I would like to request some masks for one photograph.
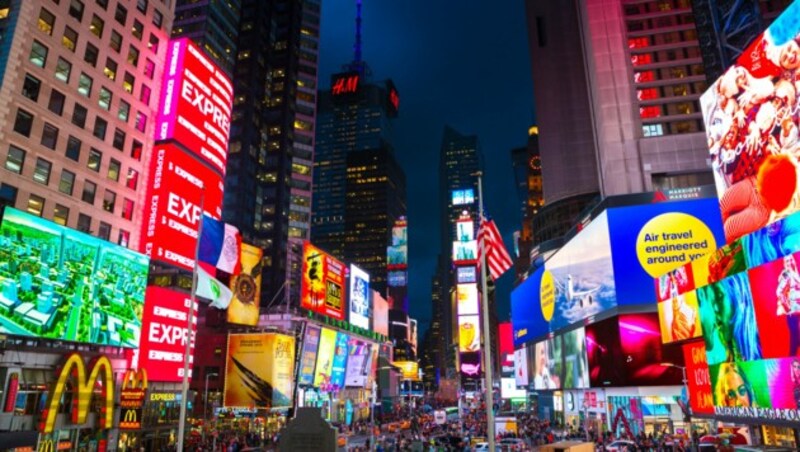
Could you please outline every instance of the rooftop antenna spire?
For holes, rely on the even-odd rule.
[[[362,43],[361,39],[362,19],[362,0],[356,0],[356,17],[355,21],[356,27],[355,33],[354,56],[354,62],[356,66],[360,66],[362,59]]]

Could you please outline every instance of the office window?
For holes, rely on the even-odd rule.
[[[110,106],[113,96],[111,91],[105,87],[101,87],[99,91],[98,105],[106,111],[110,110]]]
[[[120,100],[119,104],[118,113],[118,118],[126,123],[129,117],[130,109],[130,107],[131,107],[129,103],[123,100]]]
[[[131,232],[120,229],[119,231],[118,242],[119,245],[127,248],[129,243],[130,237],[130,233]]]
[[[41,217],[43,211],[45,199],[32,193],[29,197],[27,209],[26,209],[28,213]]]
[[[78,35],[75,30],[67,26],[65,29],[64,34],[62,38],[62,45],[69,50],[73,52],[75,51],[77,44]]]
[[[29,137],[31,132],[33,120],[33,115],[25,110],[19,109],[17,111],[14,127],[14,131],[23,135]]]
[[[33,175],[33,180],[44,185],[48,185],[52,166],[52,163],[46,160],[41,158],[37,158],[36,164]]]
[[[122,36],[118,33],[112,29],[111,33],[110,44],[109,42],[110,47],[118,53],[121,51],[122,41]]]
[[[107,174],[107,178],[115,181],[119,181],[120,174],[121,170],[121,162],[118,161],[112,158],[109,163],[108,173]]]
[[[111,230],[111,225],[107,223],[101,221],[99,224],[98,231],[98,237],[109,242]]]
[[[91,221],[92,221],[91,217],[82,213],[79,213],[77,225],[77,229],[82,232],[89,233],[91,232]]]
[[[143,144],[137,140],[133,140],[131,148],[131,157],[139,161],[141,160],[143,151]]]
[[[76,103],[73,111],[72,120],[71,120],[73,124],[82,128],[85,127],[87,117],[87,113],[88,113],[86,108]]]
[[[50,12],[43,7],[40,11],[38,22],[38,28],[42,31],[48,35],[52,35],[55,22],[55,16]]]
[[[126,22],[127,16],[127,9],[121,5],[119,4],[118,4],[115,11],[115,20],[120,24],[124,26]]]
[[[99,53],[99,49],[92,44],[87,42],[84,57],[84,61],[90,64],[94,67],[97,63]]]
[[[39,96],[41,85],[41,81],[37,78],[31,75],[26,73],[25,79],[23,83],[23,87],[22,92],[23,96],[28,98],[35,102],[37,101]]]
[[[127,60],[130,64],[134,66],[138,65],[139,55],[139,50],[135,47],[131,45],[130,47],[129,45],[129,52]]]
[[[5,201],[8,205],[15,206],[17,199],[18,191],[17,187],[4,183],[0,183],[0,201]]]
[[[103,10],[106,10],[108,6],[108,0],[96,0],[96,4],[97,4],[103,8]]]
[[[71,63],[64,59],[59,56],[55,72],[55,78],[67,83],[69,82],[70,75],[71,71]]]
[[[32,48],[29,57],[29,61],[36,66],[43,68],[45,66],[48,53],[48,48],[39,42],[34,40],[32,44]]]
[[[131,93],[133,92],[133,90],[135,82],[135,77],[130,73],[126,71],[125,70],[123,81],[123,87],[126,92]]]
[[[102,35],[104,27],[104,21],[99,17],[93,13],[93,15],[90,26],[90,31],[98,37],[102,38]]]
[[[137,0],[137,10],[138,10],[143,13],[146,13],[147,8],[148,4],[148,0]]]
[[[103,209],[109,212],[113,213],[115,205],[116,199],[116,193],[110,190],[106,189],[104,194],[103,205]]]
[[[9,145],[9,149],[6,160],[5,164],[5,168],[8,170],[18,174],[22,173],[26,152],[23,150],[13,145]]]
[[[69,214],[69,208],[60,204],[56,204],[54,211],[54,215],[53,220],[56,224],[63,226],[67,226]]]
[[[139,132],[144,132],[146,127],[147,120],[147,116],[143,113],[139,111],[138,110],[136,114],[135,127]]]
[[[65,95],[62,93],[52,88],[50,95],[48,103],[48,109],[52,112],[60,116],[62,115],[65,103]]]
[[[80,158],[80,153],[81,151],[82,141],[72,136],[69,136],[66,149],[66,157],[77,162]]]
[[[151,94],[151,90],[147,85],[143,84],[141,86],[139,100],[144,103],[149,105]]]
[[[112,144],[113,147],[123,152],[126,136],[125,132],[118,128],[115,128],[114,136]]]
[[[151,80],[153,79],[154,75],[155,67],[155,63],[151,60],[148,58],[145,63],[143,72],[146,77]]]
[[[97,188],[96,184],[86,179],[84,182],[83,190],[81,198],[86,203],[93,204],[95,199],[96,189]]]
[[[62,168],[59,184],[59,191],[70,196],[73,194],[74,187],[76,175],[72,172]]]
[[[82,21],[83,14],[84,10],[84,4],[79,0],[71,0],[69,10],[69,15],[77,20],[78,22]]]
[[[95,172],[99,172],[100,167],[102,160],[102,152],[94,148],[90,148],[90,152],[89,157],[87,163],[87,167]]]
[[[78,85],[78,92],[82,95],[88,97],[90,96],[92,85],[94,80],[83,72],[80,75]]]
[[[643,130],[643,136],[646,137],[660,136],[664,135],[663,128],[661,124],[646,124],[642,126]]]
[[[152,22],[156,27],[161,28],[163,21],[163,17],[162,13],[158,10],[154,8]]]
[[[107,58],[104,70],[104,74],[112,81],[116,79],[117,68],[117,64],[113,59]]]
[[[149,37],[148,47],[152,52],[157,53],[158,53],[159,40],[157,36],[151,33]]]
[[[134,21],[133,25],[131,29],[131,34],[138,39],[141,40],[143,35],[143,24],[137,20],[135,18]]]
[[[55,150],[57,144],[58,136],[59,129],[56,127],[46,122],[43,127],[41,142],[42,145],[50,149]]]
[[[102,119],[99,115],[95,118],[95,122],[93,130],[93,135],[99,139],[104,141],[106,133],[108,124],[106,120]]]
[[[139,175],[138,171],[132,168],[129,168],[126,180],[126,187],[135,190],[137,189]]]

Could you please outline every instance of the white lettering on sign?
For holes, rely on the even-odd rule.
[[[175,174],[194,185],[199,188],[203,188],[203,184],[202,180],[183,168],[177,165],[176,164],[174,170]]]
[[[207,89],[205,86],[191,83],[191,81],[185,79],[181,91],[181,97],[206,116],[211,116],[213,122],[223,130],[229,130],[229,118],[218,104],[213,101],[209,94],[203,93],[203,88]]]
[[[169,250],[167,250],[164,255],[165,259],[182,265],[186,267],[190,267],[190,268],[194,266],[194,260],[185,256],[179,254]]]
[[[167,325],[156,322],[151,322],[150,328],[148,334],[148,339],[151,343],[175,345],[179,340],[181,345],[185,345],[188,335],[187,329],[170,325]]]
[[[177,122],[188,130],[199,139],[202,141],[206,141],[206,136],[204,132],[185,117],[179,114],[177,117]]]
[[[167,224],[169,228],[179,232],[194,239],[198,239],[198,232],[197,230],[185,225],[174,219],[170,218]]]
[[[167,211],[178,218],[184,220],[193,225],[197,224],[200,218],[201,210],[199,206],[174,193],[169,193],[168,200]]]
[[[176,320],[185,321],[187,320],[187,313],[163,307],[157,306],[154,309],[154,315],[158,316],[172,319]]]
[[[183,354],[179,353],[168,352],[153,350],[148,351],[148,357],[150,360],[157,361],[179,362],[183,362]]]

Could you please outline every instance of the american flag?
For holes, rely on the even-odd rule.
[[[482,215],[477,235],[478,243],[478,263],[479,269],[482,262],[481,255],[483,248],[486,250],[486,263],[493,281],[497,279],[513,265],[512,260],[504,245],[501,235],[496,225],[493,220],[488,220]],[[484,247],[481,248],[481,241],[484,241]]]

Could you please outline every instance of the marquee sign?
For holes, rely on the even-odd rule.
[[[145,398],[148,385],[148,379],[146,369],[140,369],[137,371],[129,370],[124,374],[121,387],[120,398],[120,406],[121,410],[119,426],[120,430],[134,430],[141,429],[142,409]]]

